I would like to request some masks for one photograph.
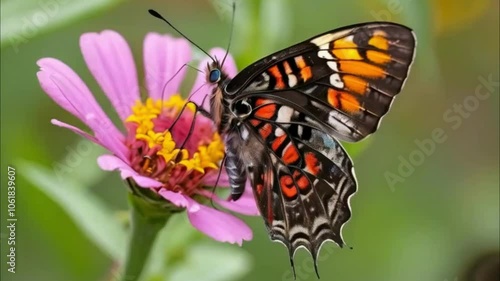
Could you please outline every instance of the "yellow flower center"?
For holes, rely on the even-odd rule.
[[[131,159],[132,166],[140,173],[164,182],[167,188],[188,193],[199,184],[203,175],[212,170],[217,170],[224,155],[224,145],[219,135],[210,128],[211,136],[206,133],[200,135],[199,130],[189,131],[191,124],[197,120],[194,114],[196,107],[192,104],[188,104],[183,112],[180,112],[187,102],[179,95],[174,95],[166,101],[148,98],[145,102],[137,101],[132,109],[133,113],[126,119],[127,128],[129,132],[127,143],[132,152]],[[191,144],[191,148],[182,146],[188,142]],[[185,137],[176,140],[176,135]],[[189,190],[185,190],[188,183]]]

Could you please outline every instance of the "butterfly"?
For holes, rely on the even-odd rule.
[[[339,141],[358,142],[376,131],[382,118],[388,111],[395,97],[402,89],[415,56],[416,38],[411,29],[405,26],[388,22],[368,22],[340,28],[319,35],[265,57],[245,68],[232,79],[224,72],[222,64],[216,59],[207,68],[207,81],[215,86],[210,98],[210,115],[221,135],[225,136],[226,152],[225,165],[230,181],[232,199],[237,200],[244,191],[246,179],[250,179],[255,198],[271,240],[282,242],[288,249],[293,268],[293,257],[297,249],[303,247],[312,254],[317,273],[317,257],[321,247],[327,241],[333,241],[341,247],[345,245],[342,235],[342,228],[351,217],[350,198],[358,189],[352,161]]]

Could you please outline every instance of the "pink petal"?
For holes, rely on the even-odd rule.
[[[122,179],[132,178],[140,187],[148,188],[153,187],[159,187],[164,184],[151,178],[139,175],[135,170],[119,158],[113,155],[103,155],[97,158],[98,165],[103,169],[107,171],[118,170],[120,171]]]
[[[97,103],[89,89],[76,73],[69,67],[59,60],[51,58],[42,58],[36,63],[40,66],[40,70],[37,74],[42,89],[58,104],[66,110],[83,121],[85,121],[85,116],[86,112],[93,112],[97,117],[108,118],[102,110],[98,103]]]
[[[244,191],[242,195],[237,201],[230,200],[225,200],[220,198],[216,195],[204,189],[200,194],[210,198],[218,204],[227,209],[232,211],[246,215],[254,216],[260,214],[258,209],[256,203],[250,183],[249,184],[248,180]]]
[[[166,199],[175,205],[179,207],[183,207],[187,209],[188,212],[195,212],[199,211],[200,207],[199,203],[195,201],[190,199],[189,197],[177,192],[173,192],[168,190],[164,188],[162,188],[158,193]]]
[[[131,114],[131,109],[135,102],[140,99],[140,94],[137,77],[137,73],[131,50],[127,43],[121,35],[111,30],[106,30],[100,33],[87,33],[82,35],[80,39],[80,45],[84,59],[89,69],[117,112],[121,119],[124,120]]]
[[[251,229],[240,219],[229,214],[211,208],[204,205],[200,205],[200,209],[195,212],[188,212],[188,217],[191,223],[194,227],[208,236],[218,241],[223,242],[235,243],[241,246],[243,241],[244,240],[248,241],[252,239],[253,235]],[[189,200],[193,200],[190,197]]]
[[[51,122],[53,125],[68,129],[93,142],[97,144],[102,146],[97,139],[93,136],[85,132],[78,128],[68,124],[60,121],[56,119],[52,119]]]
[[[197,76],[190,94],[190,100],[208,110],[208,104],[207,100],[202,106],[203,99],[212,92],[214,85],[210,85],[207,81],[207,63],[212,63],[211,59],[207,57],[199,63],[198,69],[203,70]],[[225,61],[222,69],[228,76],[230,78],[234,77],[237,73],[237,68],[234,60],[232,56],[228,54]],[[210,50],[209,54],[216,59],[221,63],[226,53],[226,51],[220,48],[214,48]]]
[[[42,58],[37,63],[40,67],[40,71],[36,73],[42,89],[58,104],[86,124],[94,133],[98,141],[106,148],[123,159],[126,159],[127,150],[123,142],[124,137],[103,111],[85,84],[73,70],[59,60],[51,58]]]
[[[183,38],[177,39],[167,35],[161,35],[157,33],[149,33],[144,40],[144,63],[146,83],[150,98],[156,99],[167,99],[173,94],[178,93],[179,89],[184,78],[187,70],[186,64],[191,60],[191,50],[189,42]]]

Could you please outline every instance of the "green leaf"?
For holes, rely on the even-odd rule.
[[[15,48],[24,43],[48,30],[71,23],[84,16],[90,13],[110,8],[125,0],[89,0],[85,1],[75,0],[47,0],[43,1],[35,0],[25,0],[21,1],[11,0],[2,1],[1,18],[2,31],[1,34],[1,44],[3,48],[7,43]]]
[[[221,244],[208,239],[193,227],[183,213],[179,213],[179,215],[173,216],[159,234],[145,268],[142,280],[156,281],[204,280],[211,281],[238,280],[250,271],[252,264],[250,256],[243,250],[235,245]]]
[[[252,267],[252,263],[249,254],[237,247],[233,245],[210,243],[200,243],[192,245],[187,249],[187,253],[182,263],[179,263],[177,267],[170,269],[170,276],[166,277],[165,280],[174,281],[193,280],[216,281],[230,281],[239,279],[249,272]]]
[[[124,251],[126,243],[126,232],[118,222],[113,213],[103,202],[78,183],[68,177],[61,180],[56,177],[54,172],[38,164],[26,161],[22,161],[19,166],[25,177],[36,187],[44,193],[63,209],[66,213],[87,236],[90,239],[115,261],[122,261],[124,257]]]
[[[238,280],[251,270],[252,264],[250,256],[243,250],[235,245],[223,244],[210,240],[194,228],[190,223],[185,214],[181,213],[171,218],[164,229],[160,233],[157,240],[154,245],[142,280],[155,281],[203,280],[210,281]]]
[[[177,263],[182,263],[185,256],[190,245],[198,242],[202,236],[190,223],[184,213],[180,213],[177,215],[172,217],[164,228],[160,232],[151,252],[148,262],[145,267],[144,272],[145,280],[157,280],[153,278],[161,278],[171,271],[171,268],[175,267]]]

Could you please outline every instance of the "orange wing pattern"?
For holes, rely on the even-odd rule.
[[[298,49],[296,53],[289,51],[284,54],[279,53],[269,56],[277,62],[268,62],[259,75],[250,80],[241,92],[240,97],[258,96],[272,92],[272,98],[283,98],[294,109],[311,108],[310,113],[316,112],[315,108],[322,108],[322,119],[317,121],[327,128],[325,130],[344,141],[357,141],[376,131],[382,117],[387,113],[395,95],[399,93],[405,81],[414,56],[415,38],[411,30],[401,25],[386,23],[370,23],[324,34],[290,48],[291,50]],[[228,91],[238,91],[232,82],[227,87]],[[242,71],[242,74],[257,66],[252,66]],[[254,65],[264,64],[269,57]],[[304,102],[304,96],[309,96],[309,102]],[[238,81],[238,76],[232,81]]]

